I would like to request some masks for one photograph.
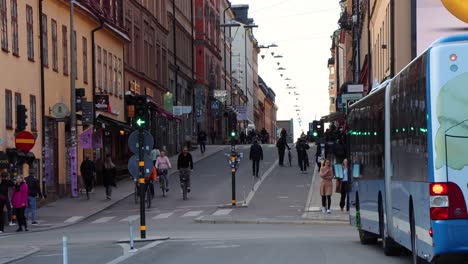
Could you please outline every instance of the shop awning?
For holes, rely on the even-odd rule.
[[[339,120],[340,118],[344,118],[345,117],[343,113],[339,112],[335,112],[328,115],[321,117],[321,121],[322,120],[326,123],[327,123]]]
[[[110,126],[114,126],[118,128],[131,131],[132,129],[132,127],[128,125],[128,124],[111,118],[103,115],[98,115],[98,118],[97,116],[96,121],[106,124]]]
[[[155,106],[156,112],[162,116],[168,119],[172,120],[176,120],[176,122],[178,122],[182,121],[182,119],[176,116],[172,113],[156,105]]]

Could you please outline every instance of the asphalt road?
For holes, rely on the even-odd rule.
[[[385,257],[378,246],[361,246],[355,228],[347,225],[326,224],[308,225],[280,224],[276,225],[256,224],[201,224],[193,222],[197,218],[205,216],[280,217],[300,217],[299,208],[304,206],[312,174],[301,174],[297,168],[278,167],[276,163],[276,148],[272,146],[264,146],[265,156],[261,174],[267,177],[251,200],[249,208],[232,209],[218,207],[231,201],[231,176],[226,157],[220,152],[197,163],[193,176],[192,190],[187,201],[182,201],[177,177],[172,177],[170,181],[171,190],[166,198],[162,198],[158,189],[153,208],[146,211],[148,237],[157,236],[169,236],[170,240],[164,241],[137,243],[138,253],[128,254],[129,244],[119,244],[115,242],[129,237],[128,218],[133,219],[135,234],[138,238],[139,212],[131,197],[116,204],[110,208],[82,222],[65,228],[35,233],[24,233],[0,237],[0,245],[20,246],[24,245],[38,247],[40,251],[14,263],[62,263],[62,236],[67,236],[69,240],[68,249],[69,263],[318,263],[377,263],[381,264],[400,263],[410,263],[409,257]],[[237,173],[238,201],[245,200],[255,182],[252,178],[247,146],[240,146],[239,150],[244,152],[245,157]],[[282,181],[277,178],[285,177]]]

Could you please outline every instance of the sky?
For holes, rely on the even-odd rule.
[[[269,87],[273,89],[276,94],[276,103],[279,108],[277,116],[277,120],[285,120],[294,119],[295,138],[303,131],[307,134],[309,122],[329,114],[329,102],[328,91],[329,79],[327,64],[328,60],[331,56],[330,49],[332,41],[330,37],[338,27],[337,23],[340,12],[339,0],[320,1],[312,0],[231,0],[231,4],[249,4],[249,17],[253,18],[255,23],[259,27],[254,29],[254,34],[260,45],[278,44],[278,48],[261,49],[261,55],[266,55],[263,60],[260,55],[258,59],[259,73]],[[283,55],[283,58],[273,58],[271,51],[276,55]],[[299,127],[298,117],[302,119],[302,126]],[[295,105],[299,106],[300,112],[296,111]],[[297,89],[286,89],[288,85]],[[276,70],[283,66],[286,70]],[[295,97],[294,92],[300,94]],[[291,81],[285,81],[288,77]]]

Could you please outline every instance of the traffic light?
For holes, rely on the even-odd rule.
[[[16,131],[19,132],[23,131],[26,129],[27,123],[27,110],[25,105],[17,105],[16,114],[16,124],[17,126]]]
[[[231,130],[230,135],[231,138],[236,138],[237,136],[237,131],[233,130]]]
[[[146,126],[147,120],[147,107],[146,96],[142,95],[138,95],[135,99],[134,104],[134,109],[135,123],[138,129],[139,128],[143,128]]]

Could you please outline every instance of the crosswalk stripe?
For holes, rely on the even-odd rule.
[[[64,223],[74,223],[82,219],[83,218],[85,217],[83,216],[74,216],[72,217],[71,217],[64,221]]]
[[[195,217],[201,214],[204,211],[190,211],[181,216],[182,217]]]
[[[163,213],[159,214],[152,218],[153,219],[164,219],[168,218],[172,215],[173,215],[172,211],[171,213]]]
[[[140,215],[131,215],[133,216],[129,216],[119,221],[119,222],[123,222],[134,221],[140,218]]]
[[[102,217],[90,223],[94,224],[98,224],[105,223],[115,218],[115,216],[111,216],[107,217]]]
[[[211,215],[216,216],[221,216],[231,214],[229,213],[233,210],[231,209],[220,209],[218,210]]]

